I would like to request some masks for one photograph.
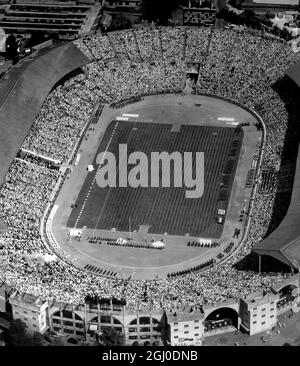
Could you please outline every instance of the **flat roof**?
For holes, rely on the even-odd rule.
[[[202,309],[200,308],[194,308],[190,306],[188,306],[184,308],[177,311],[167,313],[168,322],[171,323],[181,322],[188,321],[192,321],[202,319],[204,318],[204,314]]]

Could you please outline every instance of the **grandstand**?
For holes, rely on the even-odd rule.
[[[50,3],[18,2],[6,6],[4,14],[0,14],[0,27],[4,29],[7,33],[29,34],[35,31],[40,31],[46,34],[54,34],[58,35],[63,39],[71,39],[77,36],[88,34],[96,29],[100,17],[101,5],[97,4],[91,5],[82,5],[75,2],[57,3],[56,2]]]

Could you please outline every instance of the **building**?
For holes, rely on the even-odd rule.
[[[299,303],[299,279],[297,275],[288,279],[284,282],[278,285],[273,287],[269,293],[258,293],[252,294],[245,299],[241,299],[240,310],[240,314],[242,322],[240,326],[250,334],[248,335],[252,335],[272,329],[276,325],[278,316],[292,309],[297,311]]]
[[[286,28],[292,35],[294,37],[298,36],[300,33],[300,22],[298,19],[298,15],[299,15],[298,11],[284,11],[286,12],[277,13],[276,12],[275,17],[270,19],[274,26],[275,25],[281,29]]]
[[[277,313],[276,304],[279,299],[278,295],[271,293],[267,294],[257,293],[258,294],[253,294],[245,299],[241,299],[240,313],[242,321],[241,326],[249,335],[253,335],[270,329],[276,325],[277,318],[276,317]]]
[[[243,329],[250,335],[256,334],[270,330],[277,324],[278,316],[290,310],[298,313],[300,306],[299,275],[295,275],[282,283],[273,287],[269,293],[258,292],[241,299],[233,299],[211,305],[196,307],[187,306],[181,309],[172,312],[163,310],[153,311],[148,308],[142,307],[138,310],[132,310],[123,303],[114,300],[108,301],[89,299],[83,304],[77,306],[73,305],[54,302],[48,304],[30,295],[21,295],[15,292],[8,298],[12,308],[13,319],[20,319],[26,324],[28,333],[38,332],[43,333],[48,329],[58,336],[64,336],[68,343],[94,344],[105,328],[113,328],[124,335],[125,345],[154,345],[189,346],[202,346],[203,340],[208,337]]]
[[[126,19],[128,23],[121,24],[121,28],[126,27],[130,27],[132,23],[132,25],[136,25],[140,24],[140,18],[142,15],[142,10],[141,8],[142,0],[125,0],[121,1],[115,0],[105,0],[104,11],[104,16],[107,15],[111,16],[114,19],[119,16],[124,20]],[[107,19],[104,20],[107,22]]]
[[[164,342],[163,314],[163,310],[154,312],[144,309],[139,310],[138,312],[134,311],[126,311],[126,315],[124,319],[125,336],[126,344],[131,345],[154,345],[158,342]]]
[[[299,9],[299,0],[247,0],[242,3],[242,10],[247,10],[245,9],[252,10],[258,14],[274,13],[274,14],[282,12],[291,11],[298,11]]]
[[[43,334],[48,328],[47,318],[48,304],[47,302],[44,302],[40,299],[32,295],[28,294],[20,294],[16,292],[9,297],[9,303],[11,304],[12,310],[13,319],[19,319],[23,321],[26,325],[26,330],[29,334],[33,334],[36,332]]]
[[[55,2],[42,2],[34,1],[28,2],[17,0],[16,2],[6,5],[0,14],[0,27],[7,33],[13,33],[29,37],[31,33],[39,31],[46,35],[50,35],[54,34],[61,39],[73,39],[79,36],[88,34],[95,31],[98,25],[102,9],[102,5],[94,1],[90,4],[80,4],[75,1]]]
[[[114,301],[95,301],[88,299],[85,304],[77,306],[66,304],[52,303],[49,309],[49,321],[50,329],[54,331],[58,334],[64,335],[79,341],[85,341],[89,343],[95,343],[97,335],[100,335],[104,328],[112,328],[124,334],[126,345],[152,345],[163,341],[163,332],[161,323],[163,316],[163,311],[153,313],[149,310],[143,309],[136,311],[126,308],[124,304]]]
[[[217,335],[242,329],[250,335],[256,334],[270,330],[277,324],[278,316],[291,310],[295,312],[300,311],[300,304],[299,275],[295,275],[272,287],[269,292],[258,292],[241,299],[232,299],[215,304],[196,307],[187,306],[175,311],[152,310],[142,305],[137,311],[127,307],[124,302],[113,300],[106,300],[87,298],[84,304],[74,305],[54,302],[50,303],[44,302],[31,295],[22,295],[15,292],[9,297],[13,318],[22,320],[26,324],[28,332],[32,334],[36,332],[44,333],[47,329],[54,332],[54,336],[63,336],[69,344],[94,344],[104,329],[113,328],[124,335],[125,345],[139,345],[143,346],[158,345],[185,346],[201,346],[206,338]],[[4,327],[9,325],[9,321],[5,320]],[[2,306],[4,302],[4,294],[2,290]]]
[[[173,312],[167,314],[168,329],[168,333],[169,339],[171,346],[201,346],[204,336],[203,332],[203,328],[204,314],[202,308],[197,308],[187,307],[179,311]]]
[[[105,0],[105,8],[109,10],[116,10],[139,11],[142,1],[140,0]]]

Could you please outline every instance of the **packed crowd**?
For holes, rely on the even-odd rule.
[[[279,170],[288,117],[284,104],[270,86],[278,78],[282,76],[285,68],[298,60],[287,44],[257,36],[247,32],[221,31],[208,29],[175,27],[171,28],[147,28],[87,37],[76,41],[77,45],[92,61],[84,67],[82,72],[68,80],[51,92],[43,106],[23,146],[27,150],[63,162],[67,161],[83,128],[89,120],[97,102],[114,103],[148,93],[159,93],[166,89],[183,89],[185,81],[185,62],[199,62],[200,70],[196,88],[198,92],[212,93],[233,99],[259,111],[267,126],[267,137],[263,164],[266,169]],[[36,161],[16,159],[12,165],[0,190],[0,211],[8,230],[0,235],[0,278],[19,291],[31,293],[44,299],[76,304],[83,302],[87,295],[125,299],[128,306],[134,308],[144,302],[147,287],[147,306],[172,310],[183,305],[210,304],[233,298],[243,297],[258,290],[267,289],[282,281],[291,274],[280,272],[263,272],[261,276],[253,268],[253,259],[248,256],[254,244],[262,240],[270,224],[275,196],[275,192],[266,194],[261,190],[257,193],[248,236],[244,244],[230,259],[199,272],[191,271],[182,276],[172,276],[164,280],[142,281],[105,278],[84,272],[62,261],[43,263],[39,261],[27,261],[23,254],[47,252],[40,238],[40,221],[55,183],[61,174]],[[241,261],[250,266],[238,266]]]
[[[87,89],[83,83],[80,83],[81,79],[80,75],[68,81],[63,85],[54,90],[47,98],[22,146],[25,149],[42,156],[63,162],[67,161],[71,154],[73,148],[80,135],[81,131],[90,118],[97,96]]]
[[[33,253],[46,252],[40,238],[40,221],[45,209],[50,194],[59,176],[59,171],[48,169],[47,167],[19,159],[15,159],[6,176],[0,192],[0,197],[1,217],[7,228],[6,232],[1,235],[1,239],[5,244],[3,251],[4,254],[8,255],[12,253]]]
[[[216,94],[236,101],[258,111],[263,119],[267,127],[267,141],[264,159],[264,165],[269,168],[274,167],[278,172],[280,168],[281,154],[284,143],[285,134],[288,124],[288,114],[282,100],[270,86],[278,79],[283,76],[286,68],[297,61],[298,57],[286,44],[273,39],[259,37],[255,34],[232,31],[221,32],[215,30],[211,38],[209,52],[205,62],[201,68],[197,84],[197,90],[201,92]]]

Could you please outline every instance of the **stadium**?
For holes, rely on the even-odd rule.
[[[83,302],[87,296],[125,301],[128,308],[144,307],[173,311],[187,305],[205,307],[247,296],[258,291],[268,291],[290,278],[299,266],[297,244],[298,230],[278,235],[289,228],[285,221],[297,220],[298,134],[298,81],[299,57],[286,42],[245,29],[221,30],[210,28],[168,27],[150,27],[89,36],[38,51],[35,55],[7,73],[1,81],[1,159],[0,163],[2,232],[1,239],[0,273],[7,284],[22,293],[29,293],[42,299],[77,305]],[[204,196],[191,202],[184,200],[185,188],[99,188],[95,182],[100,163],[96,156],[103,151],[116,153],[119,144],[127,144],[129,152],[205,152]],[[272,256],[277,259],[280,270],[275,270]],[[155,243],[160,243],[162,248],[155,248]],[[294,247],[286,250],[292,241]],[[259,266],[260,255],[264,256]]]

